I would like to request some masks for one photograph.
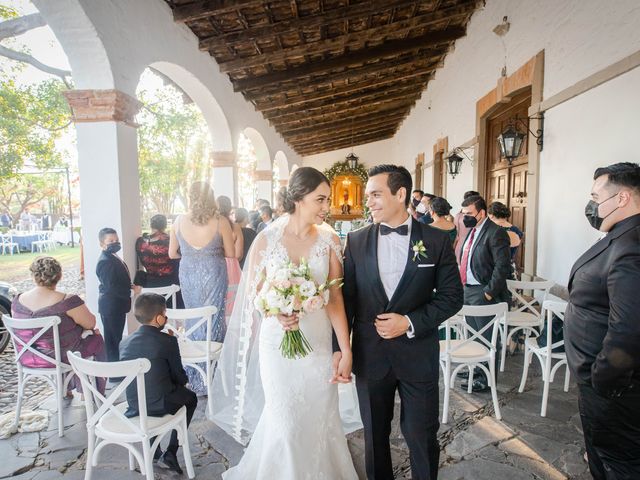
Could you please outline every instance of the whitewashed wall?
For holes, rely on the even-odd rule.
[[[368,168],[378,164],[387,163],[401,163],[401,160],[395,157],[395,138],[386,140],[359,145],[353,148],[353,152],[359,157],[359,163]],[[303,157],[302,166],[310,166],[320,170],[323,170],[330,167],[335,163],[344,161],[346,156],[351,152],[351,148],[342,149]]]
[[[459,40],[445,62],[393,139],[384,143],[393,151],[384,150],[384,155],[413,170],[415,157],[424,151],[426,163],[432,161],[433,147],[439,138],[448,137],[449,149],[473,139],[476,134],[476,102],[495,87],[506,59],[507,76],[511,74],[543,49],[545,53],[543,98],[548,98],[596,72],[640,50],[640,3],[636,0],[618,0],[611,2],[596,0],[487,0],[485,7],[475,13],[468,25],[467,36]],[[625,160],[640,162],[640,156],[631,145],[639,131],[640,72],[633,71],[546,112],[545,145],[540,157],[540,196],[537,274],[566,285],[570,268],[578,256],[597,238],[584,219],[583,209],[588,197],[593,170],[598,166]],[[447,198],[456,210],[459,206],[464,192],[475,188],[473,167],[465,158],[461,173],[455,179],[447,178]],[[512,28],[502,39],[491,30],[507,16]],[[428,167],[423,176],[426,191],[432,186],[433,171]],[[319,160],[344,156],[336,151],[319,156]]]

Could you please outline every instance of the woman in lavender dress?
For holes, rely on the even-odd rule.
[[[67,351],[80,351],[82,358],[92,358],[98,361],[106,361],[104,341],[96,328],[96,318],[88,309],[82,299],[76,295],[66,294],[55,289],[62,276],[62,269],[60,263],[52,257],[39,257],[31,264],[30,269],[35,287],[15,297],[12,303],[12,316],[17,319],[28,319],[49,316],[58,316],[62,322],[58,325],[62,361],[68,364]],[[54,357],[54,346],[53,331],[49,330],[34,343],[36,349],[47,356]],[[24,367],[37,368],[50,368],[52,364],[33,353],[27,352],[19,359]],[[17,334],[23,342],[28,342],[40,329],[34,330],[19,330]],[[74,377],[69,383],[67,396],[71,396],[71,390],[75,389],[81,392],[80,382]],[[104,394],[105,379],[98,378],[97,389]]]
[[[180,258],[179,280],[185,308],[195,308],[212,305],[217,307],[218,311],[213,319],[211,341],[223,342],[226,330],[225,319],[225,303],[228,281],[225,257],[235,257],[233,237],[231,226],[227,219],[219,215],[213,190],[207,182],[196,182],[191,187],[189,196],[190,206],[190,214],[177,216],[170,234],[169,258]],[[207,390],[202,377],[193,368],[187,368],[191,389],[199,395],[205,395]],[[204,324],[191,335],[194,340],[206,340],[206,324]]]

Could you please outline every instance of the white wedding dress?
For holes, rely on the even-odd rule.
[[[357,480],[357,476],[348,447],[340,415],[338,386],[329,382],[332,372],[332,324],[323,309],[300,319],[300,327],[313,349],[306,357],[293,360],[285,359],[280,352],[280,343],[284,333],[276,318],[266,318],[261,320],[258,332],[258,366],[264,398],[264,406],[246,451],[239,464],[223,474],[224,480]],[[342,254],[336,243],[335,233],[327,226],[320,226],[318,238],[308,254],[309,266],[315,281],[322,284],[327,281],[331,249],[341,260]],[[263,261],[259,262],[267,272],[289,261],[289,256],[280,239],[287,218],[265,230],[261,255]],[[234,411],[248,409],[248,399],[242,399],[234,407]],[[213,421],[224,427],[223,423],[216,420],[216,402],[214,402]],[[352,409],[358,410],[352,396]],[[235,387],[236,391],[243,386],[241,381]],[[244,373],[245,377],[252,377],[251,373]],[[245,423],[242,428],[252,430]],[[229,359],[223,354],[222,362]],[[358,417],[355,428],[360,426]]]

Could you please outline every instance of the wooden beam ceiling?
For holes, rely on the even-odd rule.
[[[255,77],[245,81],[237,81],[238,85],[244,85],[243,89],[258,88],[286,80],[290,81],[311,75],[349,67],[386,57],[390,57],[419,50],[424,48],[435,47],[440,44],[454,41],[464,35],[464,29],[457,27],[453,27],[443,31],[430,33],[418,37],[398,40],[392,40],[376,47],[370,48],[365,48],[323,61],[319,61],[281,71]]]
[[[434,14],[428,14],[404,21],[400,21],[367,30],[366,36],[359,32],[355,32],[347,35],[292,47],[284,48],[273,52],[256,55],[246,58],[242,58],[219,63],[220,71],[224,73],[236,71],[269,63],[281,62],[304,56],[321,54],[327,51],[358,47],[357,49],[366,48],[364,44],[371,38],[386,37],[390,35],[405,35],[419,27],[423,27],[442,20],[443,16],[441,12]],[[455,16],[464,15],[464,10],[459,7],[455,9]],[[422,44],[420,38],[415,38],[417,45],[410,45],[414,48]],[[459,31],[455,39],[465,34]],[[446,38],[443,42],[448,42],[452,38]],[[425,40],[424,43],[428,44],[431,40]],[[393,51],[387,43],[388,50]],[[413,42],[408,37],[407,42]]]
[[[457,39],[464,36],[469,18],[482,2],[477,0],[165,0],[172,9],[175,21],[186,24],[198,38],[200,49],[208,51],[217,61],[221,72],[227,73],[236,92],[241,92],[299,154],[310,154],[390,137],[410,112]]]

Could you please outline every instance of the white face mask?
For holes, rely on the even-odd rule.
[[[421,203],[416,207],[416,211],[423,214],[426,213],[426,206],[422,203]]]

